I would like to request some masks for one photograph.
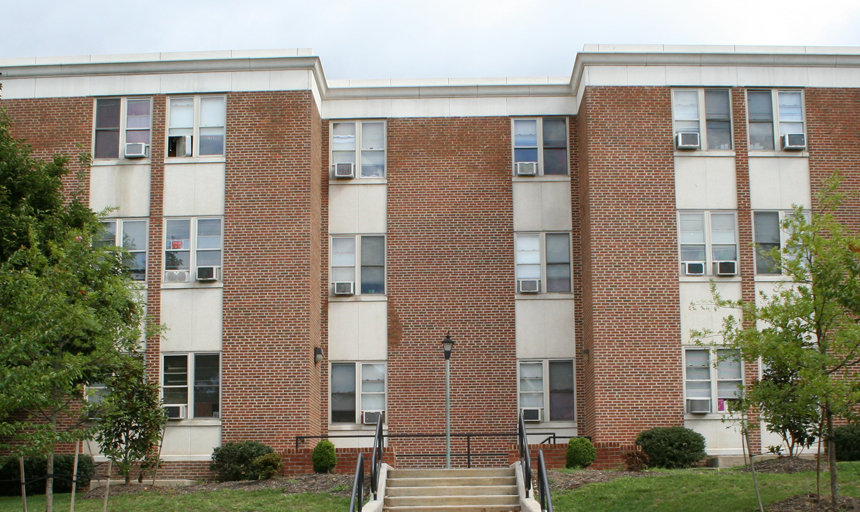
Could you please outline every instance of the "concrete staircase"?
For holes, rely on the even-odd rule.
[[[402,511],[417,512],[448,512],[465,511],[500,512],[521,511],[515,473],[511,467],[504,469],[438,469],[430,470],[408,469],[389,469],[387,477],[383,511],[395,512]]]

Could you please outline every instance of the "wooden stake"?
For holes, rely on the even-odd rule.
[[[109,459],[108,469],[107,476],[107,480],[104,499],[103,512],[107,512],[108,508],[108,501],[110,488],[112,467],[112,460]]]
[[[74,512],[75,506],[75,499],[77,479],[77,474],[79,455],[79,441],[75,441],[75,451],[73,464],[72,483],[70,503],[70,512]]]
[[[24,457],[19,457],[19,461],[21,481],[21,492],[23,504],[23,512],[27,512],[27,504],[26,491],[25,478],[24,461]]]

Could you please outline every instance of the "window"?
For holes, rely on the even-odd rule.
[[[377,415],[383,414],[386,409],[386,364],[379,362],[365,362],[357,363],[331,363],[331,398],[330,402],[331,412],[331,423],[347,423],[351,424],[360,423],[375,424]]]
[[[536,165],[534,175],[568,175],[568,154],[567,147],[568,131],[566,118],[540,118],[536,119],[513,119],[513,134],[514,174],[519,175],[524,175],[533,167],[517,165],[532,163]]]
[[[675,133],[690,132],[699,133],[701,137],[701,150],[732,150],[732,141],[730,96],[728,89],[686,89],[673,91],[674,97],[674,121]],[[701,118],[705,120],[705,128],[703,131],[700,122]]]
[[[140,143],[149,146],[151,135],[151,98],[106,98],[96,100],[94,158],[99,159],[118,158],[125,157],[126,144],[133,143]]]
[[[181,219],[165,219],[165,252],[164,256],[165,282],[188,282],[192,280],[220,280],[220,271],[222,263],[222,218],[183,218]]]
[[[347,163],[352,165],[354,169],[360,166],[360,172],[354,171],[359,178],[380,178],[385,177],[386,158],[385,150],[386,146],[386,124],[382,121],[353,121],[351,122],[332,122],[331,127],[331,161],[333,169],[336,164]]]
[[[687,412],[709,413],[714,412],[728,412],[728,403],[736,400],[740,397],[743,380],[742,375],[742,366],[736,351],[725,349],[710,350],[706,349],[686,349],[685,354],[685,385],[687,404]]]
[[[187,418],[220,418],[220,354],[164,354],[163,359],[163,405],[187,405]]]
[[[566,233],[536,233],[532,234],[516,234],[516,277],[518,281],[518,292],[539,292],[545,290],[549,292],[571,292],[571,267],[570,236]]]
[[[754,232],[756,248],[756,275],[779,275],[783,272],[779,259],[774,259],[769,253],[774,249],[783,249],[790,234],[784,229],[783,224],[787,218],[794,212],[770,211],[768,212],[754,212]]]
[[[332,283],[355,283],[359,285],[352,293],[361,294],[385,294],[385,237],[381,235],[356,235],[354,236],[338,236],[332,237],[331,257],[331,279]],[[347,294],[339,292],[333,284],[333,293],[338,294]]]
[[[573,360],[551,360],[549,361],[522,361],[519,365],[519,397],[521,409],[539,409],[543,411],[540,415],[541,421],[571,421],[575,420],[574,395]]]
[[[749,142],[749,150],[771,150],[782,147],[775,137],[774,120],[776,119],[779,127],[778,138],[790,134],[805,134],[801,91],[778,91],[762,90],[749,90],[748,95]]]
[[[94,245],[101,246],[112,246],[121,247],[127,251],[128,255],[124,260],[124,264],[133,279],[137,281],[146,281],[147,244],[148,236],[147,221],[134,219],[112,219],[101,222],[105,229],[97,240],[94,240]]]
[[[682,263],[682,275],[737,275],[737,253],[736,218],[734,212],[704,211],[697,211],[691,212],[683,211],[679,213],[680,247],[680,259]]]
[[[224,155],[225,149],[226,102],[225,96],[189,96],[169,99],[169,120],[167,157],[216,156]]]

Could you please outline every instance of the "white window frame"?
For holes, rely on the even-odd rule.
[[[388,372],[387,361],[382,361],[371,360],[367,361],[329,361],[329,386],[328,386],[329,398],[328,413],[329,425],[338,426],[362,424],[362,413],[364,410],[375,411],[380,409],[364,409],[364,395],[383,395],[383,423],[387,423],[387,415],[388,383],[389,377]],[[354,405],[355,409],[355,416],[354,421],[350,422],[345,421],[337,422],[333,422],[332,417],[332,387],[332,380],[333,372],[332,368],[337,365],[345,366],[354,365],[354,372],[355,378],[354,387],[355,401]],[[363,388],[364,365],[381,365],[384,371],[383,380],[383,387],[384,391],[380,392],[374,391],[369,391],[365,392]]]
[[[126,159],[125,150],[129,131],[146,131],[150,133],[145,143],[148,148],[151,148],[152,140],[152,129],[153,107],[152,97],[107,97],[94,99],[93,134],[92,145],[94,162]],[[97,153],[98,133],[107,129],[98,127],[98,107],[100,101],[120,100],[120,112],[119,125],[117,129],[118,133],[118,140],[117,157],[99,157]],[[128,101],[142,102],[146,100],[149,104],[149,123],[146,128],[140,127],[128,127]],[[148,153],[146,157],[148,159],[150,155]]]
[[[781,144],[782,135],[790,133],[802,133],[806,141],[807,123],[805,109],[805,95],[803,89],[775,89],[749,88],[747,92],[748,147],[751,152],[764,151],[785,151]],[[771,96],[772,110],[772,114],[770,122],[772,129],[773,139],[773,148],[754,148],[752,141],[752,131],[749,126],[756,121],[750,121],[749,94],[755,92],[769,92]],[[800,100],[800,121],[785,121],[781,120],[782,114],[780,111],[780,94],[799,94]],[[793,131],[783,131],[782,124],[801,124],[803,129],[799,132]]]
[[[708,413],[729,414],[728,401],[733,399],[720,397],[719,383],[735,382],[741,385],[745,383],[745,373],[743,361],[738,355],[738,363],[740,370],[740,378],[722,378],[720,374],[720,365],[727,361],[719,359],[726,356],[721,352],[737,352],[736,350],[723,348],[685,347],[683,356],[685,414],[691,414],[687,408],[687,399],[705,398],[707,397],[693,397],[688,393],[688,382],[708,382],[710,387],[710,408]],[[689,368],[687,361],[689,352],[704,352],[708,354],[708,369],[709,375],[707,379],[690,379],[688,373]]]
[[[386,179],[388,170],[387,161],[388,152],[387,149],[387,121],[378,119],[360,120],[331,120],[329,126],[330,141],[329,148],[330,176],[331,180],[335,178],[333,168],[336,163],[345,163],[334,153],[337,153],[334,140],[335,125],[340,124],[353,124],[355,128],[353,156],[353,171],[355,179]],[[383,131],[383,148],[363,148],[363,126],[372,124],[381,124]],[[381,176],[364,176],[362,170],[362,152],[382,153],[382,171]]]
[[[517,361],[517,386],[518,412],[525,408],[531,408],[531,406],[523,406],[523,394],[539,394],[535,391],[523,391],[521,386],[522,382],[522,366],[525,364],[536,365],[541,365],[542,385],[542,389],[540,393],[542,396],[542,414],[541,423],[552,423],[575,422],[577,418],[576,409],[576,373],[575,362],[573,358],[551,358],[547,359],[522,359]],[[555,362],[566,363],[570,363],[571,367],[572,391],[573,400],[572,419],[556,420],[552,420],[550,379],[550,364]]]
[[[219,419],[222,417],[223,394],[223,360],[222,353],[218,351],[202,351],[198,352],[162,352],[161,357],[160,373],[161,372],[160,386],[163,405],[186,405],[188,413],[185,419]],[[196,356],[218,356],[218,410],[213,412],[213,416],[201,416],[197,418],[195,408],[196,403],[195,399],[196,387]],[[168,357],[185,357],[186,363],[186,382],[184,386],[180,385],[165,385],[165,378],[166,374],[165,365],[165,359]],[[165,402],[165,389],[172,389],[186,388],[186,401],[183,403],[169,403]]]
[[[681,278],[689,278],[692,276],[686,276],[684,270],[684,261],[705,261],[705,271],[704,276],[715,276],[714,267],[714,261],[735,261],[736,265],[737,273],[735,277],[740,276],[740,266],[739,253],[740,249],[739,240],[739,233],[737,219],[737,212],[734,210],[678,210],[677,217],[678,231],[677,235],[678,239],[678,260],[680,264],[680,274]],[[704,224],[704,243],[684,243],[682,236],[682,216],[687,214],[697,214],[702,215]],[[734,235],[734,244],[714,243],[712,215],[726,215],[730,213],[733,217]],[[705,260],[683,260],[682,246],[686,245],[701,245],[705,247]],[[718,260],[713,257],[714,247],[722,245],[734,245],[735,249],[735,260]]]
[[[785,275],[781,266],[777,263],[778,272],[759,272],[759,260],[760,256],[759,243],[757,239],[756,224],[756,216],[759,214],[777,214],[778,223],[777,228],[779,236],[778,249],[782,252],[791,234],[784,228],[784,223],[788,217],[794,214],[794,210],[756,210],[752,212],[753,239],[755,246],[755,272],[756,278],[777,278]],[[808,213],[804,212],[804,214],[809,221]]]
[[[184,160],[191,158],[211,158],[223,160],[226,154],[227,95],[175,95],[167,97],[167,104],[165,138],[165,157],[167,161]],[[172,127],[171,122],[171,112],[173,100],[181,100],[190,98],[193,102],[193,127]],[[171,134],[171,129],[192,130],[192,156],[170,156]],[[219,98],[223,100],[224,110],[223,115],[224,125],[202,125],[202,101],[211,98]],[[210,129],[220,129],[220,134],[223,140],[221,154],[200,155],[200,138],[201,129]]]
[[[146,283],[148,271],[148,252],[149,224],[147,218],[106,218],[101,220],[102,225],[114,223],[114,239],[112,245],[123,248],[131,254],[139,254],[144,254],[143,279],[136,279],[132,276],[133,280]],[[144,231],[143,248],[139,249],[130,249],[124,246],[124,227],[127,222],[142,222],[144,225]],[[107,239],[102,242],[108,243]]]
[[[167,273],[173,271],[183,271],[187,269],[167,269],[168,252],[189,252],[188,271],[190,275],[185,285],[196,282],[206,284],[197,281],[198,251],[211,252],[217,251],[221,253],[218,265],[201,265],[205,266],[217,266],[221,272],[220,276],[216,273],[216,282],[221,282],[223,278],[224,236],[224,217],[216,216],[184,217],[164,217],[164,224],[162,254],[162,269],[163,273],[162,280],[165,284],[169,283],[166,279]],[[220,220],[220,235],[219,248],[207,248],[199,249],[198,225],[200,221],[214,219]],[[168,247],[172,241],[167,239],[168,235],[168,221],[183,221],[189,221],[189,247],[176,248]]]
[[[515,256],[515,286],[520,279],[533,279],[528,277],[520,277],[519,268],[522,265],[534,265],[534,263],[521,263],[518,239],[525,237],[538,237],[539,244],[540,274],[540,294],[553,293],[572,293],[573,288],[572,277],[572,244],[570,232],[519,232],[515,234],[515,244],[514,248]],[[567,265],[569,277],[569,290],[565,291],[548,291],[547,235],[563,235],[567,237],[568,255]],[[517,286],[516,290],[520,290]]]
[[[570,177],[570,137],[569,118],[565,116],[546,116],[542,117],[519,117],[511,119],[511,156],[513,165],[512,170],[514,176],[517,177],[517,162],[529,162],[532,160],[517,160],[516,149],[527,149],[534,148],[537,152],[537,162],[538,169],[537,176],[566,177]],[[545,174],[545,149],[559,149],[557,148],[547,148],[544,144],[544,120],[563,120],[565,127],[565,172],[561,174]],[[536,145],[517,145],[517,122],[536,121]]]
[[[732,103],[731,90],[726,88],[698,88],[672,89],[673,127],[674,133],[695,131],[700,134],[700,146],[699,150],[705,151],[709,150],[714,151],[729,151],[733,149],[733,132]],[[706,96],[708,91],[715,91],[724,92],[728,95],[729,148],[711,148],[708,138],[708,122]],[[697,115],[696,119],[679,119],[679,114],[677,94],[685,92],[695,92],[697,95]],[[696,131],[681,126],[682,123],[696,121],[697,125]]]
[[[370,296],[387,296],[387,268],[388,264],[387,249],[387,236],[384,234],[339,234],[330,236],[329,255],[330,296],[334,296],[334,283],[337,282],[334,277],[334,268],[352,268],[355,280],[353,281],[354,293],[355,296],[363,295]],[[383,241],[383,293],[362,292],[362,237],[381,237]],[[335,239],[354,239],[354,261],[352,266],[334,265],[334,251]]]

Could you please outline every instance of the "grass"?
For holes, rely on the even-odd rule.
[[[673,470],[659,472],[658,476],[638,478],[621,478],[605,483],[592,484],[574,490],[553,492],[553,506],[556,512],[573,512],[599,510],[603,512],[641,512],[650,511],[673,512],[741,512],[758,510],[751,474],[733,470]],[[771,503],[799,494],[815,491],[815,472],[790,474],[757,474],[764,507]],[[860,497],[860,474],[846,463],[839,466],[839,488],[842,496]],[[822,473],[822,494],[829,494],[829,473]]]

